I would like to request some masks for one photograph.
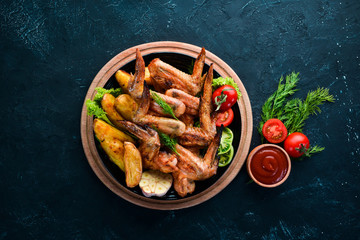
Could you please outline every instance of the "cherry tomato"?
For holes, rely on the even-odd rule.
[[[233,120],[234,116],[233,110],[231,108],[223,112],[217,112],[215,116],[216,121],[216,125],[217,127],[221,127],[222,124],[225,127],[229,126]]]
[[[287,136],[287,130],[284,124],[278,119],[268,119],[263,126],[262,131],[263,134],[267,141],[268,141],[271,143],[279,143],[283,141],[284,141]]]
[[[287,137],[284,143],[284,148],[287,153],[292,157],[297,158],[303,155],[307,150],[310,146],[309,139],[302,133],[298,132],[294,132]]]
[[[225,111],[233,106],[237,100],[238,96],[236,91],[235,88],[230,85],[224,85],[215,90],[212,96],[212,100],[216,108],[215,112],[216,111],[220,110],[221,111]]]

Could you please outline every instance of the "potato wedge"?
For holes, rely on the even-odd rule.
[[[148,67],[145,67],[145,75],[144,79],[148,85],[152,85],[152,80],[150,75],[150,71],[149,71]]]
[[[94,123],[94,131],[96,136],[99,140],[101,146],[106,153],[109,157],[111,161],[112,161],[123,171],[125,171],[124,160],[124,146],[123,142],[125,141],[135,143],[135,142],[131,137],[119,130],[115,128],[103,121],[95,118]]]
[[[115,77],[120,86],[125,93],[128,93],[128,82],[131,76],[130,74],[125,71],[121,70],[119,70],[115,73]],[[145,69],[145,75],[144,79],[148,85],[152,85],[152,81],[150,75],[149,69],[146,66]]]
[[[115,102],[115,98],[112,94],[106,93],[105,93],[102,99],[101,104],[102,107],[105,112],[106,112],[107,116],[111,122],[112,123],[118,128],[122,130],[124,130],[123,126],[117,122],[125,119],[115,110],[114,104]]]
[[[142,160],[141,155],[139,151],[133,143],[124,141],[124,150],[125,148],[124,157],[125,172],[126,180],[126,185],[131,188],[136,187],[139,183],[141,179],[142,173]]]
[[[131,75],[128,73],[122,70],[118,70],[115,74],[115,77],[120,86],[125,93],[128,93],[128,82],[130,78]]]
[[[138,104],[134,101],[130,95],[126,94],[121,94],[123,95],[118,96],[115,100],[114,106],[117,112],[125,119],[129,121],[131,121],[134,119],[136,112],[138,108]]]

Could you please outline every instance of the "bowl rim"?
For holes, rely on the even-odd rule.
[[[289,156],[285,150],[281,147],[277,145],[273,144],[261,144],[253,149],[249,154],[247,160],[247,172],[254,182],[263,187],[268,188],[273,188],[278,186],[282,184],[286,181],[290,174],[291,168],[291,160]],[[256,179],[252,173],[250,166],[252,160],[254,155],[260,150],[266,147],[274,147],[278,149],[282,152],[283,152],[287,160],[288,164],[288,170],[286,174],[282,180],[276,183],[272,184],[266,184]]]
[[[89,164],[96,175],[103,183],[107,187],[113,192],[124,199],[136,205],[152,209],[165,210],[173,210],[185,208],[197,205],[208,200],[213,197],[227,186],[236,176],[245,162],[251,142],[253,127],[252,109],[248,95],[244,86],[240,79],[230,66],[210,51],[206,50],[206,56],[205,63],[209,65],[213,63],[214,69],[222,76],[231,76],[238,85],[243,96],[237,100],[240,112],[241,124],[241,133],[239,145],[233,160],[221,177],[213,184],[208,188],[197,194],[186,198],[174,200],[163,200],[148,198],[139,195],[131,191],[119,183],[110,173],[104,164],[97,151],[93,134],[88,134],[93,132],[93,116],[87,116],[85,101],[88,99],[93,99],[96,87],[103,87],[118,69],[135,59],[136,48],[138,48],[143,56],[154,53],[176,53],[186,55],[196,59],[201,49],[201,47],[186,43],[170,41],[160,41],[142,44],[126,49],[115,56],[102,67],[93,80],[88,90],[83,103],[80,126],[81,130],[81,138],[84,151]]]

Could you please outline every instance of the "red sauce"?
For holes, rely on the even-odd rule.
[[[250,164],[250,169],[254,177],[259,181],[265,184],[273,184],[277,183],[282,180],[285,176],[289,168],[287,159],[285,154],[280,150],[276,148],[269,146],[270,147],[265,147],[261,149],[255,153]]]

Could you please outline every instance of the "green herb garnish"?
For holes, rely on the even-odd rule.
[[[309,147],[304,155],[307,157],[309,157],[314,154],[318,153],[324,150],[326,148],[324,147],[320,147],[316,145],[315,146],[311,146]]]
[[[302,132],[305,122],[309,117],[311,115],[316,114],[321,112],[319,106],[327,102],[334,102],[334,97],[329,93],[329,89],[320,87],[313,91],[309,92],[305,100],[303,100],[296,98],[286,101],[288,97],[292,95],[297,91],[296,86],[299,80],[298,75],[300,74],[293,72],[285,77],[285,83],[283,83],[283,77],[280,78],[277,90],[267,99],[262,108],[262,118],[258,130],[262,136],[262,128],[265,122],[270,119],[276,118],[282,121],[287,129],[289,134],[296,132]],[[315,145],[309,148],[304,156],[308,157],[313,154],[323,151],[326,148]]]
[[[97,118],[103,120],[113,126],[113,125],[108,118],[106,113],[97,102],[89,99],[87,101],[86,99],[87,115],[93,115]]]
[[[178,120],[178,119],[175,115],[173,111],[173,110],[170,105],[166,103],[166,101],[161,98],[157,93],[151,90],[150,89],[151,96],[158,105],[163,109],[164,113],[171,115],[174,119]]]
[[[299,80],[298,76],[299,74],[294,72],[287,76],[286,75],[285,83],[283,83],[283,77],[280,78],[277,90],[267,99],[262,108],[262,120],[258,129],[259,132],[262,136],[262,128],[265,122],[270,119],[275,118],[282,120],[283,116],[285,102],[286,98],[295,93],[298,89],[295,89],[296,85]]]
[[[176,149],[176,145],[177,143],[176,139],[172,138],[166,134],[160,131],[154,127],[153,127],[158,133],[160,140],[160,142],[176,154],[179,155],[179,154]]]
[[[221,86],[226,85],[230,85],[235,88],[236,92],[237,90],[238,99],[241,95],[241,94],[240,90],[238,86],[233,79],[229,77],[224,78],[222,77],[218,77],[220,78],[213,79],[212,86],[214,91],[215,90]]]
[[[96,102],[98,102],[100,104],[103,97],[105,93],[107,93],[111,94],[115,97],[118,97],[121,93],[121,88],[117,88],[115,89],[113,88],[109,89],[105,89],[100,87],[96,87],[95,90],[98,92],[95,95],[93,100]]]
[[[289,134],[296,132],[302,132],[304,125],[305,120],[311,115],[321,113],[319,106],[327,102],[334,102],[334,97],[329,94],[329,89],[321,88],[309,92],[304,102],[299,99],[293,99],[287,102],[284,108],[284,112],[283,119],[279,119],[284,122],[284,124],[287,128]]]
[[[111,88],[112,89],[105,89],[100,87],[94,88],[97,92],[94,97],[94,100],[89,100],[91,99],[86,100],[87,114],[88,116],[93,115],[97,118],[101,119],[113,126],[113,125],[108,118],[106,112],[102,109],[101,105],[101,101],[105,93],[109,93],[113,95],[115,97],[119,96],[121,93],[121,89],[119,88],[115,89]]]

